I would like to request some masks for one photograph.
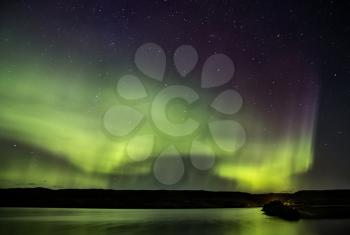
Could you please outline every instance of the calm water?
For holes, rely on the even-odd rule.
[[[117,235],[130,234],[155,235],[182,234],[198,234],[202,235],[211,234],[218,235],[222,234],[261,235],[293,235],[299,234],[306,235],[331,234],[333,235],[350,234],[350,219],[336,220],[305,220],[297,222],[289,222],[263,215],[259,208],[249,209],[200,209],[182,210],[153,209],[149,210],[129,209],[53,209],[49,208],[45,209],[29,208],[2,208],[0,211],[0,235],[68,235],[72,234],[77,235],[108,235],[113,234]]]

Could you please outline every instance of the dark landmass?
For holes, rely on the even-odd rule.
[[[284,203],[278,200],[274,200],[267,203],[263,206],[262,211],[267,215],[279,217],[286,220],[296,221],[300,219],[301,217],[299,211],[295,208]]]
[[[350,218],[350,190],[326,190],[324,191],[300,191],[290,195],[286,198],[274,200],[264,204],[262,210],[266,214],[272,216],[276,216],[288,220],[311,219],[322,219],[326,218],[331,219]]]
[[[237,192],[186,191],[179,191],[151,190],[147,191],[139,190],[113,190],[91,189],[65,189],[55,190],[43,188],[20,188],[18,189],[0,189],[0,207],[41,207],[64,208],[149,208],[239,208],[262,207],[265,214],[291,220],[296,220],[300,218],[350,218],[350,190],[303,191],[292,193],[278,193],[256,194]]]
[[[274,197],[274,194],[253,194],[237,192],[220,192],[202,191],[148,190],[112,190],[90,189],[66,189],[54,190],[42,188],[23,188],[19,189],[0,189],[0,207],[54,207],[77,208],[228,208],[251,207],[260,207],[267,201],[269,197]]]

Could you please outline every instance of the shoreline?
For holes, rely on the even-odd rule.
[[[350,218],[350,190],[341,190],[301,191],[294,193],[275,193],[255,194],[240,192],[187,191],[155,190],[117,190],[83,189],[57,189],[57,190],[42,188],[15,188],[11,189],[0,189],[0,207],[64,208],[129,209],[180,209],[249,208],[257,208],[261,207],[263,212],[267,215],[274,216],[289,220],[308,219],[339,218]],[[266,210],[272,202],[278,202],[272,210]]]

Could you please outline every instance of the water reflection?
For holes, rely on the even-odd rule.
[[[327,234],[348,234],[344,231],[349,231],[350,227],[350,220],[323,220],[321,221],[313,220],[294,222],[289,222],[263,215],[258,208],[250,209],[207,209],[185,210],[133,210],[83,209],[44,209],[22,208],[5,208],[0,210],[0,234],[9,234],[46,235],[50,234],[59,235],[109,235],[113,234],[117,235],[141,234],[145,235],[152,234],[196,234],[205,235],[209,234],[222,235],[234,234],[245,235],[267,235],[280,234],[287,235],[306,234],[310,235]]]

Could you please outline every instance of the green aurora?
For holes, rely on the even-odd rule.
[[[62,65],[53,65],[43,60],[24,62],[10,60],[2,62],[0,72],[0,136],[2,140],[2,163],[0,167],[0,187],[39,186],[57,188],[130,188],[157,189],[168,187],[157,184],[152,175],[152,165],[157,155],[169,145],[169,141],[164,141],[149,122],[139,129],[139,133],[152,133],[159,137],[153,155],[145,161],[135,162],[126,155],[125,148],[130,137],[120,139],[110,136],[104,129],[102,123],[103,114],[113,105],[124,102],[115,94],[115,84],[123,71],[108,73],[108,79],[96,82],[96,72],[86,67],[75,68]],[[313,161],[313,134],[317,97],[314,96],[307,112],[303,114],[305,118],[298,118],[298,124],[292,118],[287,126],[274,137],[266,138],[263,133],[265,126],[274,126],[267,118],[251,107],[245,107],[244,112],[233,119],[242,123],[248,134],[246,144],[242,149],[232,154],[217,150],[214,168],[203,173],[186,166],[186,178],[173,188],[179,189],[186,188],[241,190],[256,192],[270,190],[279,191],[296,189],[299,183],[295,176],[307,172]],[[175,145],[178,150],[186,161],[189,146],[192,136],[180,139]],[[149,115],[147,102],[130,103],[146,115]],[[149,151],[147,144],[135,146],[135,150],[141,153]],[[207,149],[197,149],[199,157],[205,157]],[[148,93],[156,93],[157,87],[150,83]],[[210,111],[204,110],[198,116],[209,116]],[[215,149],[215,144],[207,143]],[[221,183],[220,187],[214,186]]]

